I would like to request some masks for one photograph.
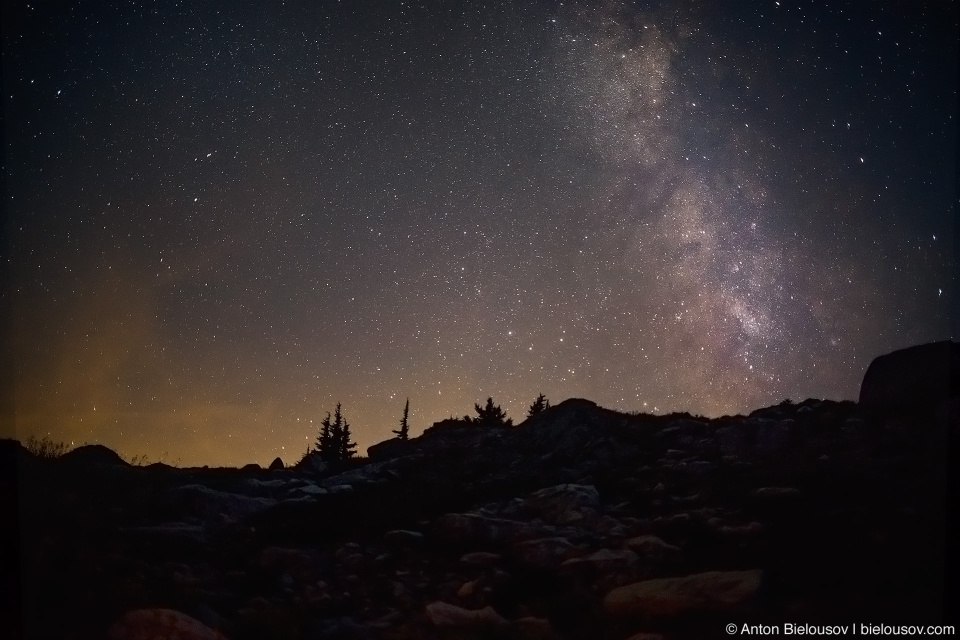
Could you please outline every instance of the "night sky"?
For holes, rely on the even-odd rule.
[[[111,446],[121,454],[186,465],[295,462],[315,439],[320,419],[340,401],[362,451],[397,428],[407,397],[413,436],[439,419],[473,413],[473,404],[492,396],[518,423],[539,392],[555,403],[578,396],[618,410],[723,415],[803,398],[856,399],[862,374],[874,356],[912,344],[956,337],[955,206],[958,11],[954,2],[731,1],[612,2],[230,2],[17,2],[3,11],[5,178],[15,435]]]

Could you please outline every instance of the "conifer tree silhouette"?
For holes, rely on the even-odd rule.
[[[550,404],[543,393],[540,393],[534,402],[529,408],[527,417],[530,418],[544,410],[550,408]]]
[[[330,462],[337,462],[354,457],[356,453],[356,443],[352,442],[349,425],[344,418],[341,411],[341,404],[337,403],[332,422],[329,411],[321,423],[321,431],[317,441],[317,449],[321,459]]]
[[[322,460],[328,461],[332,461],[333,445],[333,428],[330,420],[331,416],[328,411],[326,416],[321,422],[321,430],[317,440],[316,450],[320,456]]]
[[[479,404],[475,404],[475,410],[478,416],[472,420],[474,425],[486,427],[508,427],[512,426],[512,419],[507,418],[505,413],[499,405],[494,405],[492,398],[488,398],[485,407],[481,407]]]
[[[402,418],[400,424],[400,429],[391,431],[401,440],[408,440],[409,436],[408,416],[409,410],[409,397],[406,402]]]
[[[351,441],[350,425],[343,419],[343,424],[341,429],[340,444],[338,453],[339,455],[338,460],[347,460],[353,458],[356,454],[356,443]]]

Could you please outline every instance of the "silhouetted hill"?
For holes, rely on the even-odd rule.
[[[634,415],[605,409],[585,399],[566,400],[513,427],[483,427],[457,418],[439,422],[419,437],[371,446],[368,459],[334,467],[310,463],[293,468],[185,469],[129,466],[104,447],[84,447],[57,460],[36,459],[13,441],[0,442],[0,459],[20,475],[4,474],[4,506],[20,514],[18,530],[5,529],[5,545],[21,545],[23,579],[4,582],[6,590],[23,589],[24,637],[158,637],[179,628],[186,638],[414,638],[590,638],[622,640],[641,632],[668,639],[727,637],[726,623],[937,624],[949,619],[957,580],[943,568],[955,559],[955,475],[948,475],[948,457],[956,454],[959,403],[954,382],[898,380],[931,369],[957,344],[878,358],[864,380],[863,404],[812,399],[757,409],[746,416]]]

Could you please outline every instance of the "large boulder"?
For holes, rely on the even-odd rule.
[[[654,579],[615,588],[604,597],[603,606],[607,613],[614,616],[637,616],[651,618],[668,618],[683,615],[709,612],[720,613],[739,612],[753,600],[760,586],[762,572],[758,570],[742,571],[713,571],[681,577]]]
[[[409,440],[403,440],[399,438],[392,438],[368,447],[367,451],[367,455],[370,460],[376,462],[394,459],[412,453],[413,447]]]
[[[64,463],[73,466],[94,468],[93,467],[130,467],[116,452],[102,445],[85,445],[69,451],[59,459]]]
[[[941,341],[902,349],[876,358],[869,366],[862,381],[859,398],[860,407],[866,415],[876,418],[892,414],[919,413],[930,415],[945,402],[960,395],[960,344],[949,341]]]

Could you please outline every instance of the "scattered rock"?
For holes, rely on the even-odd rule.
[[[600,505],[599,495],[596,488],[591,485],[565,484],[543,489],[536,492],[527,498],[527,505],[539,514],[545,521],[555,524],[568,524],[581,522],[595,518]]]

